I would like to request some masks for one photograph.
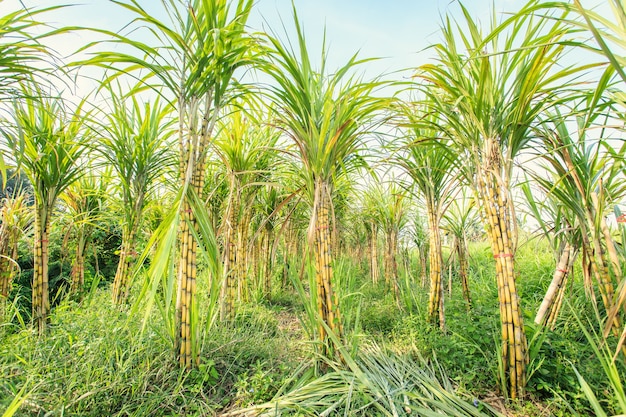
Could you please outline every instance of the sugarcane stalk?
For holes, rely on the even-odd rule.
[[[553,308],[560,292],[560,290],[563,286],[568,273],[568,269],[572,246],[567,242],[562,250],[554,272],[552,280],[548,288],[536,315],[534,322],[540,325],[545,325],[547,324]]]
[[[390,287],[392,279],[391,278],[393,273],[392,270],[392,263],[391,248],[392,244],[391,239],[391,231],[386,229],[385,238],[385,243],[386,245],[384,257],[384,280],[387,287]]]
[[[568,272],[563,279],[563,283],[560,287],[554,304],[550,311],[550,314],[547,321],[547,325],[549,325],[551,330],[554,330],[557,318],[562,306],[566,288],[568,280],[571,274],[577,253],[573,246],[570,249],[570,253],[567,267],[564,269]]]
[[[138,224],[134,224],[123,232],[120,256],[113,284],[113,289],[112,298],[114,303],[119,305],[125,302],[128,298],[130,278],[136,255],[135,247],[136,237],[136,232],[138,228]]]
[[[512,244],[510,223],[514,221],[508,212],[509,205],[508,198],[508,190],[498,178],[501,167],[498,146],[495,140],[487,138],[485,142],[485,148],[484,159],[481,164],[477,164],[478,169],[476,175],[477,193],[481,203],[481,213],[490,242],[496,265],[496,278],[500,308],[503,363],[505,367],[505,373],[509,386],[511,398],[523,397],[525,392],[526,378],[526,366],[528,362],[527,343],[515,280],[514,265],[514,249]]]
[[[35,216],[34,266],[32,292],[32,316],[39,335],[43,335],[46,329],[48,320],[48,314],[50,309],[49,300],[48,275],[48,247],[49,207],[39,203]]]
[[[441,309],[443,303],[442,270],[443,260],[441,244],[441,237],[438,218],[434,212],[433,204],[429,204],[427,208],[428,214],[429,244],[429,256],[430,274],[429,272],[430,285],[428,311],[428,319],[431,324],[439,326],[442,331],[445,326]],[[430,203],[434,203],[431,199]]]
[[[199,227],[188,196],[184,194],[179,232],[180,256],[177,279],[178,285],[176,303],[176,321],[177,331],[176,348],[180,365],[186,369],[190,369],[198,365],[200,360],[196,347],[196,337],[192,315],[195,307],[195,303],[197,272],[197,250],[198,244],[195,240],[194,233],[198,233]],[[189,128],[186,136],[180,134],[180,178],[184,187],[187,182],[197,196],[201,196],[205,179],[206,153],[220,108],[213,108],[213,90],[209,88],[204,98],[205,107],[202,113],[200,129],[197,129],[200,116],[198,110],[199,98],[195,97],[188,100],[183,97],[179,97],[181,118],[186,117]]]
[[[342,341],[342,328],[338,301],[334,292],[332,284],[333,275],[331,250],[332,246],[331,238],[330,197],[330,187],[318,178],[316,182],[314,213],[314,253],[316,272],[317,307],[321,321],[318,326],[318,334],[322,347],[322,353],[330,357],[334,350],[330,339],[322,322]]]
[[[390,287],[393,292],[396,303],[400,306],[400,294],[398,282],[398,271],[396,255],[397,247],[397,231],[395,230],[393,225],[387,225],[385,232],[385,240],[386,246],[384,256],[384,265],[385,283],[388,288]]]
[[[237,268],[238,260],[237,237],[240,199],[238,184],[234,176],[231,182],[231,190],[229,198],[228,209],[226,217],[227,221],[224,233],[224,251],[223,284],[221,296],[221,303],[220,316],[222,320],[227,320],[232,319],[234,312],[234,304],[237,294]]]
[[[18,242],[21,232],[19,228],[15,227],[7,217],[11,215],[6,205],[1,213],[0,222],[0,306],[3,310],[8,299],[11,290],[13,278],[18,267],[16,261],[18,254]],[[0,318],[4,317],[4,310],[0,312]]]
[[[380,278],[380,273],[378,263],[377,239],[378,234],[376,224],[371,220],[370,225],[369,241],[370,271],[371,279],[374,284],[377,284]]]
[[[78,231],[76,253],[70,275],[71,279],[70,290],[71,295],[81,292],[84,284],[84,271],[85,257],[84,255],[86,243],[86,235],[85,226],[80,225]]]
[[[271,293],[272,266],[273,262],[272,257],[272,249],[273,233],[271,229],[266,230],[264,242],[264,260],[261,262],[264,266],[264,270],[263,274],[264,280],[264,294],[268,297]]]
[[[250,216],[250,209],[246,207],[243,211],[242,221],[238,222],[237,229],[237,252],[235,257],[236,261],[236,265],[235,269],[236,273],[237,291],[237,300],[245,302],[249,300],[248,257],[247,241],[248,243]]]
[[[615,309],[614,290],[614,286],[609,272],[609,268],[605,259],[605,253],[599,237],[602,229],[602,221],[601,210],[596,192],[590,193],[591,205],[587,199],[585,206],[584,213],[587,228],[587,232],[583,231],[583,245],[591,270],[596,278],[598,284],[605,309],[609,317],[605,331],[605,335],[612,331],[614,335],[619,337],[622,328],[621,321],[618,315],[619,304]],[[569,150],[567,146],[562,146],[561,152],[565,163],[568,170],[568,174],[574,182],[581,196],[587,196],[586,190],[582,183],[572,159]],[[618,260],[612,263],[615,270],[620,272],[617,276],[621,278],[621,274]],[[610,252],[612,240],[609,234],[609,239],[606,244]],[[594,219],[600,218],[600,225],[597,225]]]
[[[467,257],[467,246],[464,233],[457,239],[457,253],[459,265],[459,274],[462,286],[463,296],[466,302],[468,311],[471,311],[472,304],[468,281],[468,277],[469,263]]]
[[[420,272],[421,282],[422,287],[426,287],[428,280],[429,275],[428,268],[428,259],[429,257],[428,252],[423,244],[419,249],[420,268]]]

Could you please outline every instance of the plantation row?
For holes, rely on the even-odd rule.
[[[513,401],[543,390],[536,381],[546,357],[540,351],[549,332],[572,324],[575,308],[561,314],[564,305],[578,305],[593,318],[575,319],[596,350],[590,353],[604,368],[617,394],[598,400],[581,375],[576,381],[595,412],[626,410],[620,375],[623,369],[626,217],[619,211],[626,199],[623,128],[623,59],[618,53],[626,40],[624,28],[575,3],[531,1],[520,10],[490,23],[487,30],[462,7],[459,19],[445,18],[432,62],[415,68],[412,80],[366,79],[359,71],[369,62],[353,56],[340,68],[328,69],[324,50],[316,66],[294,10],[295,39],[286,40],[247,29],[252,0],[163,1],[170,21],[161,21],[132,1],[114,2],[135,16],[124,34],[92,28],[49,29],[45,17],[56,9],[19,10],[0,17],[1,168],[3,191],[0,233],[0,305],[4,338],[33,353],[47,344],[64,346],[62,333],[84,334],[70,326],[98,321],[91,309],[101,310],[122,333],[117,351],[114,337],[91,347],[105,357],[125,357],[129,378],[135,378],[133,367],[147,367],[140,386],[194,386],[182,402],[203,398],[205,385],[215,387],[219,367],[208,346],[219,342],[222,347],[244,327],[247,312],[283,297],[298,299],[288,312],[299,316],[302,334],[309,350],[301,354],[311,366],[277,388],[260,373],[266,395],[240,400],[255,378],[224,382],[241,390],[236,400],[186,409],[175,401],[170,412],[209,413],[228,406],[231,414],[286,410],[317,397],[304,395],[313,386],[335,387],[343,400],[318,400],[328,413],[351,410],[351,384],[358,381],[364,394],[355,413],[394,415],[411,412],[474,415],[495,411],[469,400],[429,363],[360,342],[361,315],[379,304],[393,309],[392,321],[418,320],[435,341],[461,337],[473,324],[460,311],[479,321],[490,289],[496,294],[499,316],[496,346],[478,348],[499,363],[490,387]],[[518,256],[521,243],[528,244],[530,228],[547,241],[553,264],[532,279],[540,283],[533,291],[519,293],[525,278]],[[82,68],[100,68],[105,76],[97,91],[84,97],[68,98],[58,91]],[[0,392],[9,393],[7,416],[28,402],[26,371],[10,360],[6,363],[11,375]],[[103,40],[82,46],[75,56],[61,60],[50,46],[57,36],[70,32],[96,32]],[[390,378],[400,365],[412,378],[397,401],[383,402],[383,387],[368,372]],[[173,352],[181,371],[152,376],[149,357],[159,350]],[[490,261],[488,276],[477,278],[476,257],[467,247],[487,242]],[[262,321],[277,313],[275,333],[284,331],[289,318],[274,310],[251,325],[265,331]],[[112,404],[106,413],[147,414],[155,410],[138,408],[129,411]],[[626,19],[626,6],[614,0],[615,21]],[[63,406],[74,406],[98,391],[97,387]],[[250,82],[251,73],[272,80],[268,84]],[[586,63],[562,64],[578,53]],[[169,355],[156,360],[164,370],[172,361]],[[65,313],[65,309],[76,309],[76,323]],[[267,344],[280,343],[272,332]],[[81,412],[98,415],[91,405]],[[27,413],[46,412],[33,406]]]

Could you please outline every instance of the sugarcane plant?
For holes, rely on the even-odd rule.
[[[120,226],[122,233],[122,239],[118,264],[112,287],[112,298],[114,303],[121,304],[127,300],[131,275],[138,252],[136,246],[137,236],[142,224],[143,213],[150,200],[152,191],[159,185],[158,179],[174,166],[174,153],[170,151],[173,133],[172,109],[158,97],[152,102],[142,100],[138,94],[125,95],[109,87],[111,108],[104,116],[104,121],[101,125],[101,136],[97,150],[104,159],[106,166],[111,168],[116,175],[114,185],[121,200],[122,220]]]
[[[452,151],[448,139],[439,127],[443,122],[438,119],[438,113],[430,111],[429,105],[415,105],[406,104],[398,106],[400,133],[396,141],[393,159],[404,171],[412,181],[411,189],[423,202],[428,223],[430,288],[429,292],[428,319],[431,324],[438,326],[443,330],[445,326],[445,317],[443,309],[443,259],[441,235],[441,221],[452,199],[454,190],[458,188],[457,174],[455,167],[457,154]]]
[[[181,366],[189,369],[199,364],[198,341],[198,315],[196,302],[198,235],[203,235],[202,243],[211,246],[205,253],[216,256],[217,250],[211,224],[200,224],[207,219],[201,205],[204,186],[208,151],[214,135],[215,127],[224,107],[233,96],[233,79],[235,71],[251,64],[257,51],[256,42],[246,31],[246,23],[253,4],[252,0],[194,0],[183,4],[175,0],[163,0],[161,4],[170,21],[162,21],[135,0],[113,0],[135,16],[129,29],[148,28],[154,44],[139,41],[130,35],[101,30],[99,32],[113,39],[112,44],[122,43],[133,51],[127,52],[117,50],[98,52],[89,60],[74,63],[78,65],[89,64],[119,70],[109,78],[117,78],[126,73],[139,78],[144,84],[160,93],[176,111],[179,151],[179,196],[173,205],[175,214],[168,216],[168,226],[160,228],[167,238],[159,239],[162,245],[171,247],[175,240],[170,228],[178,228],[179,256],[177,277],[174,334],[175,350]],[[160,281],[159,275],[168,269],[151,268],[152,282]],[[159,252],[169,259],[173,252],[164,247]],[[156,295],[155,284],[149,294]],[[211,259],[210,264],[215,266],[217,259]],[[84,49],[94,47],[93,42]],[[162,311],[170,311],[167,305]]]
[[[511,398],[523,397],[526,384],[527,344],[516,280],[514,260],[517,242],[517,228],[515,210],[511,194],[514,163],[521,151],[528,147],[531,140],[530,128],[547,108],[569,97],[561,93],[576,72],[581,70],[583,66],[558,68],[554,65],[567,47],[565,40],[569,29],[562,20],[545,18],[543,9],[537,17],[532,11],[536,2],[531,2],[518,12],[498,23],[494,12],[489,32],[485,33],[462,5],[463,23],[446,18],[442,27],[444,41],[434,46],[439,62],[421,66],[418,70],[418,79],[424,84],[422,90],[431,102],[432,112],[441,114],[442,123],[440,127],[451,140],[451,145],[464,163],[461,171],[473,190],[479,203],[482,220],[490,242],[496,266],[496,278],[500,307],[502,345],[501,352]]]
[[[539,184],[539,189],[531,188],[530,182],[523,183],[522,187],[529,211],[538,222],[541,236],[549,240],[556,260],[555,270],[550,283],[534,319],[536,324],[554,329],[565,297],[565,292],[569,278],[572,274],[574,263],[583,244],[581,231],[575,211],[567,205],[562,204],[563,199],[574,202],[579,196],[575,188],[569,187],[567,180],[552,172],[551,178],[539,177],[534,184]],[[585,279],[585,287],[588,291],[592,288],[588,274],[584,273]]]
[[[40,335],[45,332],[50,308],[48,280],[48,245],[50,221],[59,195],[83,174],[81,158],[87,149],[85,145],[90,138],[89,131],[86,127],[87,116],[81,105],[72,109],[59,97],[52,97],[37,87],[24,87],[24,98],[14,101],[11,124],[1,127],[7,143],[10,156],[18,170],[22,170],[31,182],[35,199],[34,206],[35,213],[34,236],[34,267],[32,287],[32,320]]]
[[[221,229],[223,238],[223,270],[221,305],[221,319],[233,319],[235,299],[246,299],[249,290],[248,273],[248,262],[251,218],[253,205],[252,199],[268,174],[271,160],[270,152],[274,150],[278,135],[269,126],[261,127],[260,122],[263,117],[259,110],[245,109],[240,105],[219,123],[219,131],[213,144],[217,155],[223,165],[229,188],[229,192]]]
[[[465,193],[466,188],[463,188],[461,192],[454,198],[443,216],[441,227],[452,239],[450,261],[455,257],[458,267],[458,275],[461,282],[463,296],[466,302],[468,312],[471,308],[472,304],[468,279],[469,277],[469,257],[468,242],[471,237],[475,238],[478,230],[480,230],[480,220],[474,199]]]
[[[29,233],[33,221],[32,211],[28,205],[29,196],[22,188],[15,188],[10,194],[3,197],[0,203],[0,320],[5,316],[5,308],[8,301],[14,279],[19,270],[18,259],[18,244],[20,239]]]
[[[392,290],[396,302],[400,307],[400,292],[398,262],[398,241],[401,231],[407,226],[409,210],[409,199],[407,188],[396,179],[391,179],[382,183],[369,187],[365,192],[366,205],[369,209],[371,217],[377,228],[381,230],[384,236],[385,248],[383,259],[384,283]]]
[[[626,47],[626,27],[624,23],[626,16],[626,4],[620,0],[613,0],[609,1],[613,15],[613,20],[594,10],[585,8],[579,0],[574,0],[572,4],[559,1],[556,6],[576,13],[576,18],[567,18],[567,23],[578,29],[591,33],[596,44],[589,42],[582,42],[577,46],[597,53],[608,60],[608,64],[595,92],[593,102],[605,94],[622,107],[626,101],[623,92],[616,89],[607,90],[607,81],[612,79],[614,74],[621,82],[626,82],[624,51]],[[626,281],[618,277],[619,283],[618,294],[609,312],[604,333],[605,337],[612,331],[616,331],[619,324],[616,319],[626,300]],[[617,258],[615,247],[611,242],[610,235],[606,226],[601,224],[606,241],[606,249],[611,259],[611,268],[614,273],[619,273],[623,269]],[[608,149],[608,153],[614,153],[615,159],[618,163],[623,164],[623,147],[622,154],[615,153]],[[615,109],[611,114],[623,120],[623,112],[619,109]],[[593,203],[598,206],[602,203],[598,201]],[[598,191],[597,194],[602,198],[602,193]],[[626,335],[626,329],[621,333]],[[623,344],[624,338],[620,337]]]
[[[607,315],[606,332],[612,331],[617,337],[622,331],[622,319],[619,314],[626,295],[624,288],[623,272],[623,261],[620,257],[606,219],[613,210],[613,206],[626,196],[626,186],[623,181],[623,153],[626,149],[626,145],[619,140],[613,142],[610,138],[604,137],[605,129],[599,138],[590,137],[590,130],[595,124],[606,125],[605,105],[584,103],[589,110],[577,116],[577,132],[571,132],[566,120],[556,121],[539,132],[546,150],[543,156],[547,166],[558,180],[555,186],[550,179],[536,179],[558,202],[562,206],[576,216],[576,227],[580,233],[580,243],[588,292],[592,293],[591,276],[595,279]]]
[[[37,19],[45,14],[64,6],[54,6],[45,8],[22,8],[4,13],[6,8],[0,16],[0,98],[3,100],[22,96],[23,91],[19,84],[50,74],[49,63],[50,51],[40,42],[44,39],[54,35],[57,31],[50,28],[44,23]],[[4,158],[4,153],[0,153],[0,174],[5,181],[7,174],[7,163]]]
[[[308,238],[315,265],[315,293],[318,319],[317,336],[324,354],[333,356],[333,345],[328,332],[334,333],[341,340],[341,320],[336,291],[333,284],[333,263],[332,244],[333,228],[337,227],[333,222],[333,195],[336,179],[361,164],[362,160],[359,156],[363,135],[372,125],[372,118],[383,102],[372,94],[380,83],[366,82],[350,73],[361,62],[354,56],[343,66],[333,72],[327,69],[327,52],[324,44],[318,69],[313,66],[303,31],[294,9],[294,17],[296,29],[296,48],[282,42],[274,36],[267,36],[270,47],[269,55],[260,67],[273,78],[275,84],[269,87],[268,96],[276,110],[276,123],[292,142],[294,146],[288,151],[299,164],[296,174],[311,209],[308,232]]]
[[[97,174],[92,168],[87,168],[89,174],[82,177],[70,185],[60,197],[68,214],[70,226],[73,231],[76,248],[70,274],[70,294],[81,297],[84,290],[85,266],[85,260],[87,251],[91,242],[93,233],[96,229],[99,223],[104,217],[107,209],[108,197],[107,193],[110,182],[110,172],[101,172]]]
[[[374,219],[368,216],[369,212],[365,212],[366,220],[364,223],[366,234],[368,250],[369,265],[370,277],[373,284],[378,284],[380,277],[380,273],[378,249],[378,226]]]

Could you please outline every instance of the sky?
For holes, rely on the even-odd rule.
[[[346,63],[351,56],[358,52],[360,58],[381,58],[368,62],[362,70],[369,78],[384,74],[395,80],[410,77],[413,73],[412,69],[430,61],[435,53],[427,47],[441,40],[439,29],[445,15],[460,18],[461,14],[458,0],[293,0],[300,20],[303,25],[312,57],[319,57],[324,32],[329,52],[328,59],[329,68],[337,68]],[[107,0],[76,0],[76,5],[60,9],[46,15],[45,20],[58,27],[71,25],[121,31],[133,18],[131,13]],[[249,22],[250,30],[267,31],[284,40],[295,37],[292,13],[292,0],[256,0]],[[465,7],[487,27],[492,7],[500,18],[521,8],[527,0],[463,0]],[[98,39],[98,35],[83,31],[55,38],[51,45],[61,56],[67,56],[87,43]],[[0,0],[0,13],[22,7],[47,7],[60,4],[60,0]],[[166,20],[160,0],[139,0],[140,5],[162,20]],[[77,90],[90,90],[89,83],[96,86],[96,82],[80,81]],[[582,0],[585,7],[591,7],[603,2],[599,0]],[[83,74],[95,73],[96,69],[82,69]]]
[[[376,57],[381,59],[368,64],[368,73],[379,74],[418,66],[426,62],[434,54],[423,49],[440,40],[439,27],[445,14],[460,17],[458,0],[294,0],[299,17],[304,26],[307,38],[312,50],[318,56],[325,29],[329,52],[330,65],[338,67],[357,51],[362,58]],[[107,0],[77,0],[79,4],[51,13],[47,19],[56,26],[72,25],[103,28],[115,31],[122,29],[132,18],[131,14]],[[250,29],[272,31],[283,39],[284,36],[283,23],[293,35],[291,0],[257,0],[249,22]],[[56,41],[55,48],[63,54],[68,54],[84,43],[95,39],[95,35],[84,33],[70,36]],[[0,0],[0,9],[4,11],[14,9],[22,4],[28,7],[41,7],[59,4],[59,0]],[[472,14],[486,21],[492,4],[491,0],[464,0],[464,4]],[[517,10],[527,2],[523,0],[493,0],[493,5],[498,14]],[[158,15],[162,12],[161,2],[156,0],[139,0],[142,6]],[[587,0],[591,5],[598,0]]]

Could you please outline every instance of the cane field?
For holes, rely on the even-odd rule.
[[[0,416],[25,416],[618,416],[626,414],[626,140],[626,1],[493,1],[486,15],[458,1],[447,2],[432,40],[412,66],[377,73],[379,59],[354,50],[337,61],[331,32],[310,30],[310,5],[300,1],[283,2],[280,22],[255,23],[255,9],[267,0],[102,0],[115,17],[117,29],[60,19],[81,5],[0,0]]]

